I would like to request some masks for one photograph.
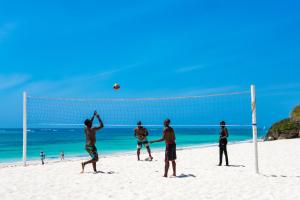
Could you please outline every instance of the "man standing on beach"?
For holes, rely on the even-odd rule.
[[[222,160],[223,154],[223,151],[225,155],[226,165],[227,166],[229,165],[228,161],[227,146],[228,130],[227,130],[225,121],[221,121],[223,122],[220,122],[220,128],[221,128],[219,140],[219,166],[223,165],[222,164]]]
[[[61,155],[60,156],[61,160],[64,160],[64,151],[61,151]]]
[[[145,146],[148,152],[150,161],[152,161],[153,157],[151,155],[151,151],[149,145],[149,143],[147,139],[148,134],[148,130],[142,126],[142,122],[140,120],[138,123],[137,121],[137,126],[134,130],[134,135],[137,139],[137,154],[138,162],[140,159],[140,151],[143,145]]]
[[[176,141],[175,133],[172,127],[170,127],[170,123],[171,123],[170,119],[166,119],[164,122],[164,126],[163,135],[161,139],[152,141],[150,143],[165,141],[166,145],[165,156],[165,169],[164,176],[162,177],[167,177],[169,168],[169,161],[173,162],[172,163],[173,172],[173,176],[176,177],[176,163],[175,161],[177,157],[176,154],[176,146],[175,139]]]
[[[84,123],[86,127],[85,128],[86,144],[85,148],[87,152],[88,152],[92,159],[88,161],[82,163],[82,174],[84,171],[85,165],[88,164],[92,163],[94,172],[97,173],[96,164],[97,161],[98,163],[98,156],[97,149],[95,145],[96,141],[96,132],[104,127],[103,123],[100,117],[96,111],[95,110],[93,117],[90,119],[86,119]],[[99,122],[99,126],[97,127],[92,127],[94,118],[96,116]]]
[[[42,151],[41,153],[40,151],[40,156],[42,164],[43,165],[44,165],[45,155],[46,154]]]

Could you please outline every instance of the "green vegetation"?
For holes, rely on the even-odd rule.
[[[265,140],[271,140],[284,139],[288,139],[300,137],[300,104],[293,109],[293,110],[290,118],[284,119],[278,122],[274,123],[270,129],[269,130],[265,138]]]
[[[281,133],[283,132],[287,132],[295,130],[297,131],[298,129],[299,131],[300,125],[295,123],[292,119],[288,118],[283,120],[282,120],[274,124],[273,125],[271,128],[272,131]]]
[[[292,112],[291,115],[292,120],[296,122],[300,122],[300,105],[299,105],[295,107]]]

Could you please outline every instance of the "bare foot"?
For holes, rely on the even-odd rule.
[[[152,161],[153,159],[152,155],[151,157],[150,155],[149,160]]]
[[[83,162],[80,164],[82,165],[82,169],[81,173],[84,173],[84,168],[85,166]]]
[[[165,178],[167,178],[167,175],[162,176]]]

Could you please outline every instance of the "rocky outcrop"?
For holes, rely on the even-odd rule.
[[[271,128],[269,129],[267,134],[265,138],[265,140],[270,140],[285,139],[289,139],[296,138],[300,137],[300,105],[296,107],[292,110],[291,117],[280,121],[273,124]]]
[[[291,114],[291,119],[295,122],[299,124],[300,124],[300,105],[299,105],[297,106],[293,109],[293,110]]]

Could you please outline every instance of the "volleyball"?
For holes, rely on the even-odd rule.
[[[116,90],[120,89],[120,85],[117,83],[116,83],[113,85],[113,89]]]

